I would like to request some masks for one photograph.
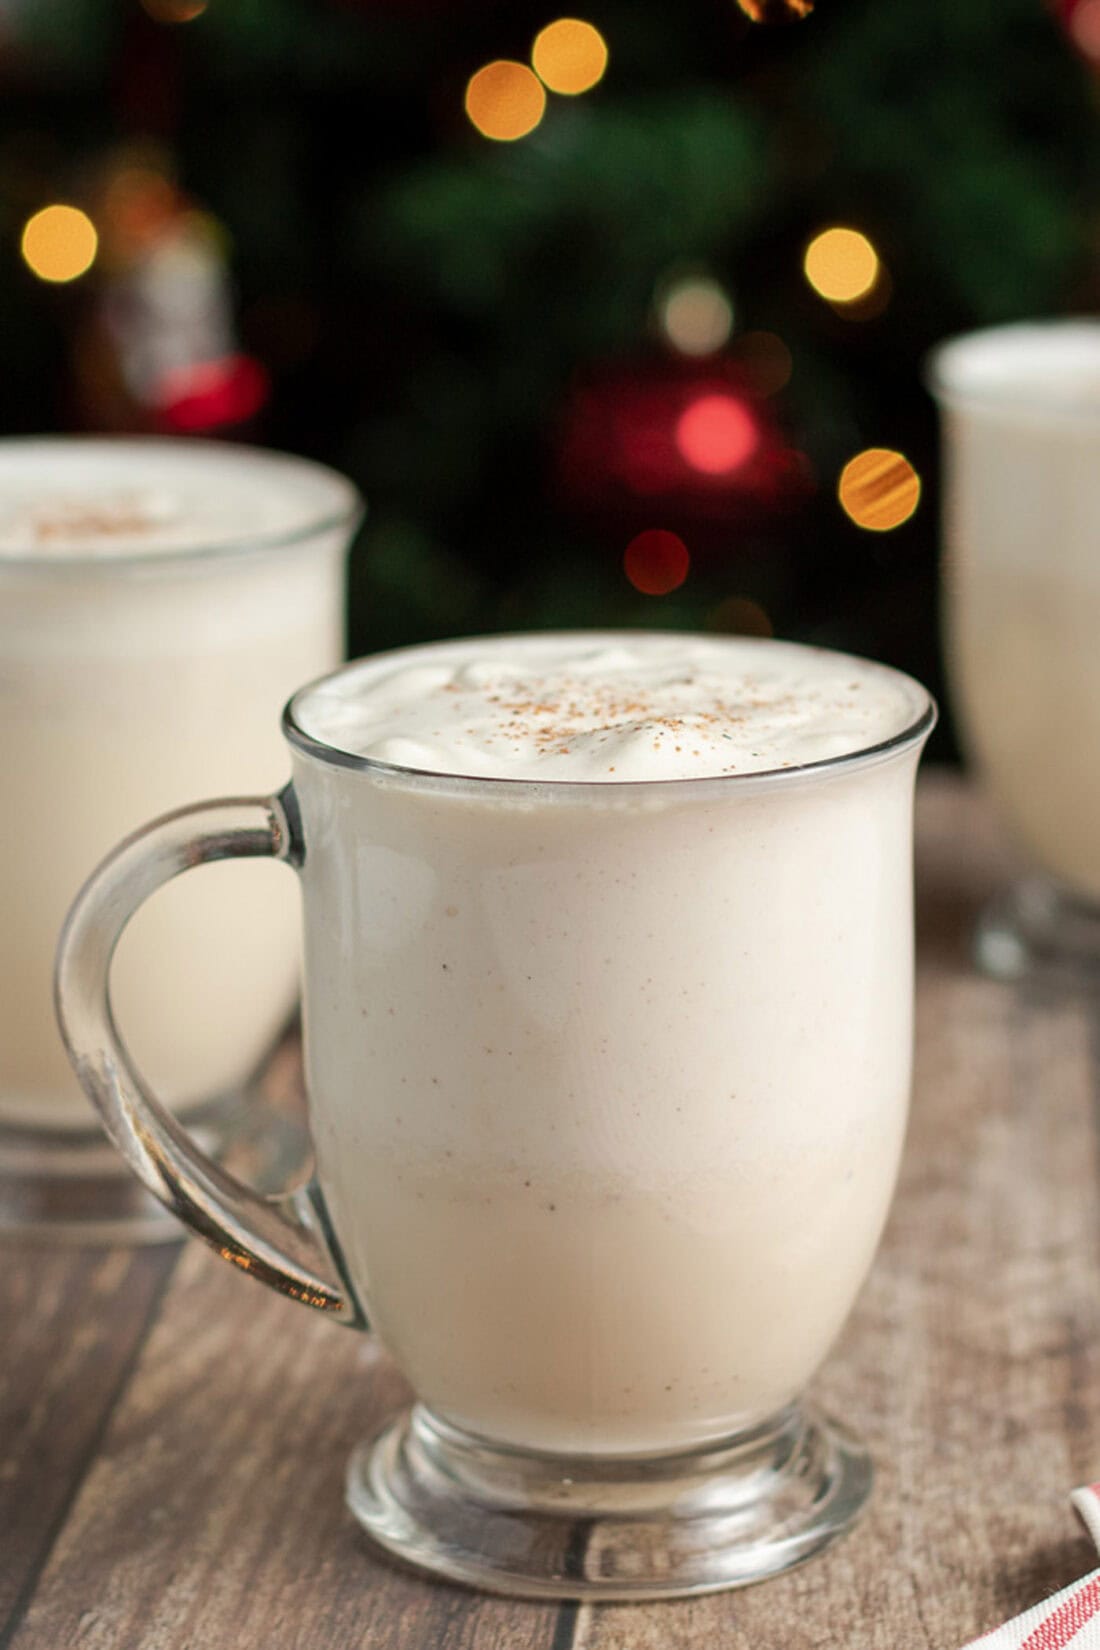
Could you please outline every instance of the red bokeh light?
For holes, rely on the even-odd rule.
[[[191,433],[213,430],[246,422],[258,413],[268,399],[270,391],[268,374],[259,362],[247,356],[236,354],[211,362],[198,364],[169,373],[158,388],[157,407],[161,422],[170,432]]]
[[[756,422],[743,402],[730,394],[705,394],[691,402],[680,415],[676,425],[676,444],[685,461],[699,472],[710,475],[726,475],[738,469],[755,453],[759,440]]]
[[[1069,15],[1069,32],[1074,43],[1081,52],[1094,63],[1100,63],[1100,0],[1078,0]]]
[[[748,364],[730,354],[703,367],[680,360],[651,360],[593,368],[577,382],[565,407],[559,436],[558,463],[562,493],[574,508],[599,517],[623,545],[635,532],[656,522],[672,527],[690,543],[693,563],[709,552],[705,539],[728,547],[731,525],[759,521],[801,508],[817,486],[806,460],[789,447],[775,407],[765,396],[779,389],[783,377],[762,373],[758,384]],[[735,469],[703,470],[685,456],[680,431],[686,414],[707,403],[718,403],[717,431],[704,428],[710,454],[725,464],[751,443],[751,450]],[[789,355],[778,339],[766,334],[765,354],[773,344],[781,366],[789,369]],[[685,424],[692,456],[693,423]]]
[[[629,581],[637,590],[648,595],[665,595],[678,588],[686,580],[690,565],[690,556],[684,541],[673,532],[661,529],[650,529],[640,533],[628,544],[624,556],[624,570]]]

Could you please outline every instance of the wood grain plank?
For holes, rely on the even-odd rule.
[[[179,1252],[175,1245],[139,1251],[57,1250],[9,1242],[0,1249],[0,1642],[32,1586],[89,1462]]]
[[[846,1540],[802,1569],[754,1589],[677,1604],[580,1611],[576,1650],[687,1650],[717,1644],[728,1650],[818,1650],[821,1646],[950,1650],[1096,1566],[1095,1550],[1076,1525],[1066,1494],[1100,1469],[1100,1197],[1097,1192],[1092,1010],[1086,999],[1040,997],[978,978],[966,962],[967,932],[981,895],[996,885],[1006,861],[987,816],[958,786],[936,781],[922,791],[919,892],[922,912],[918,1002],[918,1051],[913,1120],[901,1186],[882,1253],[848,1331],[816,1387],[823,1402],[858,1425],[874,1449],[879,1475],[870,1513]]]
[[[370,1339],[348,1333],[264,1291],[197,1245],[189,1248],[20,1629],[10,1650],[121,1650],[312,1650],[331,1645],[347,1650],[551,1650],[560,1616],[557,1608],[489,1599],[404,1572],[374,1552],[342,1506],[343,1463],[355,1442],[404,1396],[401,1382]]]

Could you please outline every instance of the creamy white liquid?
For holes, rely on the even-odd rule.
[[[773,1412],[800,1391],[834,1340],[871,1262],[895,1179],[906,1115],[911,1048],[911,792],[917,749],[859,767],[799,776],[784,767],[871,747],[913,726],[928,700],[907,678],[849,658],[773,643],[574,636],[443,646],[369,661],[295,700],[302,729],[344,750],[425,751],[435,767],[546,780],[519,788],[337,767],[297,751],[294,771],[305,831],[307,1065],[320,1180],[350,1268],[378,1329],[421,1398],[449,1419],[495,1440],[556,1451],[653,1452],[699,1444]],[[617,783],[623,769],[639,780],[712,775],[751,766],[782,771],[779,780],[722,780],[691,787]],[[568,720],[568,751],[543,735]]]
[[[935,374],[943,411],[946,479],[944,589],[948,663],[965,742],[1025,850],[1039,866],[1082,893],[1100,898],[1100,668],[1100,323],[1072,322],[1002,328],[959,341],[940,353]]]
[[[295,460],[198,442],[17,442],[0,443],[0,739],[6,796],[0,839],[0,1119],[66,1128],[89,1125],[93,1118],[62,1051],[52,1009],[52,959],[62,918],[83,878],[120,837],[158,813],[210,795],[269,791],[286,777],[278,722],[282,703],[297,684],[338,661],[342,648],[343,558],[352,493],[339,477]],[[216,866],[159,893],[123,937],[113,972],[115,1015],[147,1078],[174,1107],[194,1105],[240,1084],[265,1052],[293,1005],[297,976],[297,899],[292,885],[273,866]],[[306,533],[310,522],[330,524],[299,546],[249,551],[247,545]]]

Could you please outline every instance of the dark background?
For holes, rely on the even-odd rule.
[[[935,340],[975,325],[1100,307],[1096,0],[825,0],[789,26],[751,23],[734,0],[587,0],[575,11],[602,31],[611,53],[606,77],[581,97],[550,96],[542,124],[517,142],[492,142],[475,131],[462,106],[469,76],[498,57],[528,62],[535,32],[564,13],[545,3],[438,0],[71,0],[0,0],[0,432],[150,430],[240,437],[316,456],[352,474],[370,500],[370,518],[353,560],[349,635],[353,652],[464,632],[563,625],[649,625],[766,632],[846,647],[907,667],[943,693],[937,637],[937,468],[935,411],[921,383],[922,359]],[[902,453],[922,482],[919,508],[893,531],[866,531],[839,506],[836,483],[845,462],[868,446]],[[20,252],[25,222],[50,202],[79,204],[99,229],[99,253],[89,272],[63,284],[38,279]],[[828,303],[802,273],[805,245],[832,224],[860,230],[884,266],[867,301]],[[745,409],[757,442],[751,462],[702,474],[677,449],[677,419],[702,396]],[[706,357],[684,355],[661,328],[662,302],[677,284],[701,275],[722,285],[734,309],[730,340]],[[638,591],[623,568],[627,544],[650,527],[678,534],[691,557],[685,582],[663,596]],[[147,364],[158,328],[171,333],[171,372]],[[938,750],[954,750],[949,717]]]

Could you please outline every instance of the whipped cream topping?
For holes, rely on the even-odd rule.
[[[107,440],[58,438],[0,443],[0,559],[107,559],[238,548],[291,536],[331,517],[352,514],[355,492],[344,479],[304,460],[226,444],[188,439]]]
[[[919,717],[928,700],[916,683],[891,669],[843,654],[782,642],[646,633],[576,634],[496,638],[404,650],[360,662],[295,696],[291,716],[305,734],[337,750],[403,768],[455,775],[567,782],[641,782],[780,770],[857,752],[899,735]]]

